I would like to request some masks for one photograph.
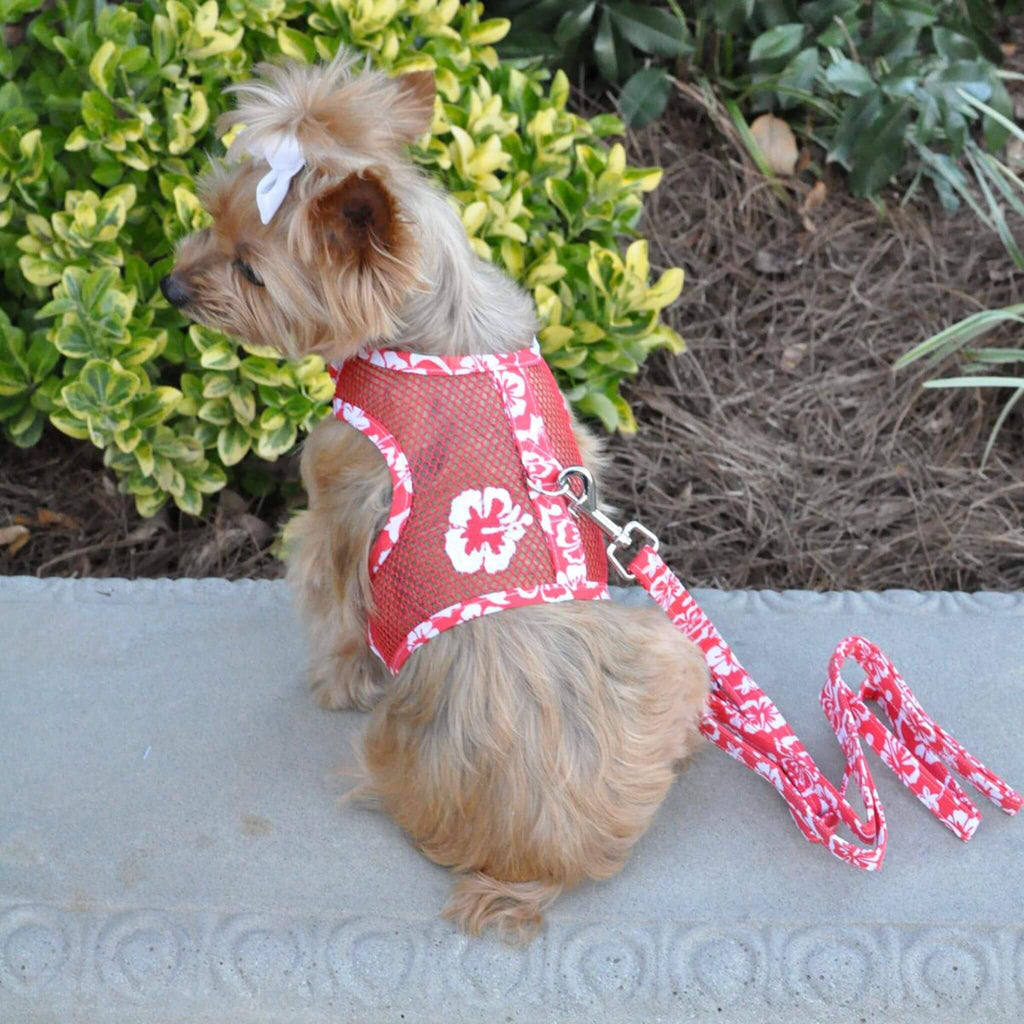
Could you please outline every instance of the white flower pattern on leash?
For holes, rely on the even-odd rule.
[[[449,528],[445,535],[445,552],[458,573],[471,574],[482,570],[492,575],[508,568],[518,544],[533,521],[533,517],[515,504],[506,488],[486,487],[482,489],[465,489],[452,500],[449,516]]]
[[[928,717],[890,660],[873,644],[859,636],[848,636],[835,648],[820,702],[845,756],[846,768],[839,788],[829,782],[766,693],[758,687],[693,598],[652,547],[644,547],[628,567],[677,628],[703,652],[713,681],[699,729],[709,740],[772,784],[785,800],[801,832],[811,841],[822,844],[838,857],[864,870],[877,870],[882,863],[888,838],[883,807],[866,761],[862,741],[960,840],[969,840],[980,822],[980,812],[954,777],[954,770],[968,778],[979,790],[1009,815],[1018,812],[1024,799]],[[847,686],[840,671],[848,658],[857,663],[867,676],[856,691]],[[847,791],[851,782],[859,792],[864,818],[847,801]],[[867,708],[869,702],[878,702],[891,723],[892,732]],[[865,847],[844,838],[836,827],[844,824]]]

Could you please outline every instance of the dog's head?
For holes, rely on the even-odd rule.
[[[181,244],[173,270],[160,284],[167,301],[195,320],[257,344],[272,345],[293,356],[314,351],[342,358],[364,341],[389,341],[398,329],[400,310],[409,292],[419,286],[421,240],[414,217],[419,177],[403,153],[404,147],[428,131],[433,117],[435,90],[432,73],[419,72],[391,78],[380,72],[354,72],[352,58],[341,55],[328,65],[259,66],[255,80],[233,87],[239,104],[218,123],[221,131],[240,125],[225,164],[213,167],[201,184],[202,201],[214,220],[211,227],[188,236]]]

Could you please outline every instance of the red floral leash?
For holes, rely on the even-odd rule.
[[[878,647],[860,636],[845,637],[834,650],[820,701],[847,762],[839,789],[828,781],[777,708],[743,668],[717,629],[657,552],[659,540],[635,520],[620,527],[598,509],[593,477],[580,467],[568,467],[558,476],[559,491],[577,512],[591,517],[611,538],[607,556],[623,578],[640,582],[683,634],[703,652],[713,683],[699,729],[711,742],[770,782],[785,800],[800,831],[810,842],[825,845],[835,856],[865,870],[878,870],[883,862],[887,838],[884,810],[861,746],[862,739],[933,814],[963,841],[971,839],[982,815],[951,772],[955,770],[1004,812],[1012,816],[1022,807],[1022,797],[970,753],[926,714],[892,663]],[[842,679],[841,668],[851,658],[865,671],[866,679],[855,694]],[[866,819],[860,819],[845,797],[851,779],[859,790]],[[648,540],[625,569],[618,556],[633,545],[635,532]],[[889,731],[867,707],[867,701],[876,701],[885,712],[895,732]],[[843,839],[835,830],[844,823],[865,846]]]

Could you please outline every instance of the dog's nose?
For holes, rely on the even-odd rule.
[[[191,293],[183,281],[172,273],[162,278],[160,282],[160,288],[164,296],[172,306],[179,308],[187,304],[191,298]]]

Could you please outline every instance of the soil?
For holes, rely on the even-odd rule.
[[[930,192],[920,191],[904,206],[893,193],[884,212],[846,194],[842,181],[825,174],[826,198],[816,210],[800,212],[821,169],[811,166],[778,197],[708,112],[680,95],[657,125],[629,137],[630,161],[665,167],[663,184],[649,199],[645,226],[654,266],[684,266],[687,285],[666,319],[688,340],[689,351],[675,358],[659,352],[624,390],[638,417],[637,434],[612,438],[604,497],[657,532],[669,562],[690,585],[742,588],[1010,590],[1024,588],[1024,414],[1010,414],[983,470],[984,444],[1009,393],[1005,390],[922,390],[929,377],[956,375],[958,360],[893,372],[893,362],[913,345],[971,312],[1015,302],[1021,282],[999,240],[967,212],[950,217]],[[166,510],[152,520],[140,519],[103,466],[100,452],[49,430],[34,449],[3,447],[0,459],[0,526],[24,525],[28,539],[18,550],[0,548],[0,575],[279,577],[283,568],[273,553],[276,534],[302,495],[266,501],[223,491],[203,521]],[[295,483],[298,461],[294,455],[274,467],[281,479]],[[985,340],[986,346],[1014,341],[1007,331]]]

